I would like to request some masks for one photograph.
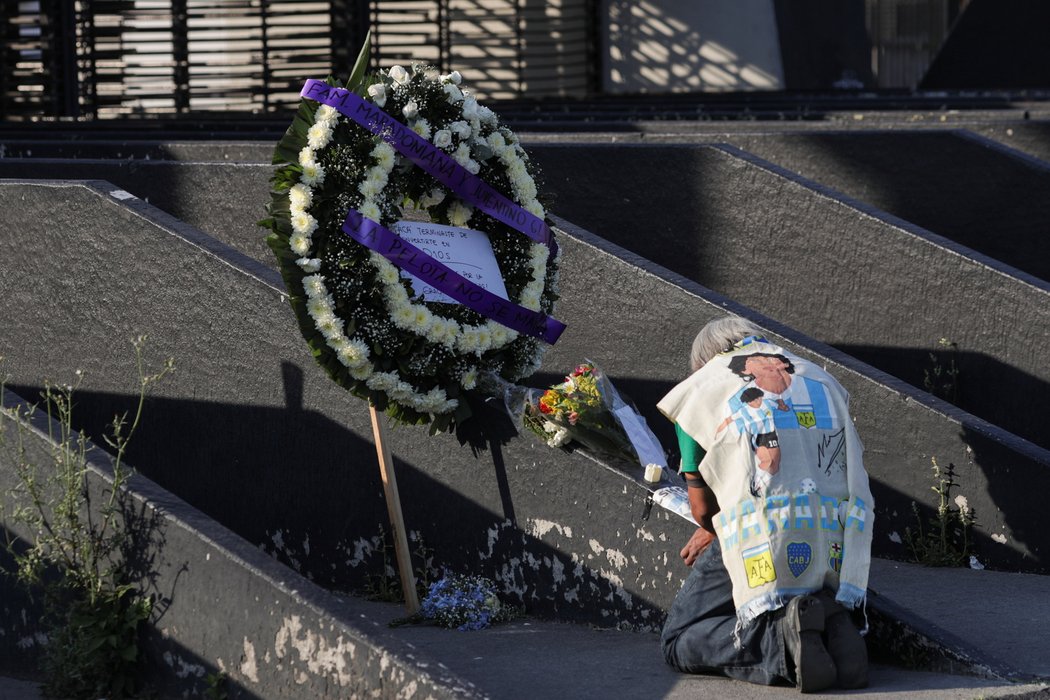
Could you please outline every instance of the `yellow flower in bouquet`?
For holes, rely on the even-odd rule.
[[[609,381],[592,363],[585,363],[578,366],[560,383],[546,390],[535,403],[527,406],[523,419],[526,426],[553,447],[581,446],[590,452],[602,456],[637,461],[634,448],[611,410],[612,401],[602,386]]]

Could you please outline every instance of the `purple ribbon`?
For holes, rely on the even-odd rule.
[[[550,229],[542,219],[525,210],[463,167],[450,156],[380,109],[347,89],[330,86],[321,80],[309,79],[304,85],[300,96],[330,106],[381,138],[403,155],[476,208],[537,242],[549,246],[552,255],[557,249]]]
[[[554,344],[566,327],[563,323],[540,312],[533,311],[508,301],[473,283],[380,224],[351,208],[341,229],[357,242],[382,255],[392,263],[473,310],[511,329],[543,340],[549,344]]]

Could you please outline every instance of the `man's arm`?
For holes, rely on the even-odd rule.
[[[712,521],[713,516],[719,512],[719,506],[712,490],[703,484],[699,476],[694,473],[685,473],[691,513],[700,526],[681,550],[680,555],[687,566],[692,566],[696,559],[711,543],[716,537]]]

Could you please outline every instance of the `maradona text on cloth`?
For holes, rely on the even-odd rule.
[[[724,563],[731,577],[739,624],[745,625],[763,612],[780,608],[790,598],[826,587],[837,592],[836,600],[853,609],[865,601],[872,537],[873,501],[863,463],[863,449],[848,412],[848,394],[832,376],[816,365],[763,340],[753,338],[717,356],[666,395],[657,407],[708,451],[698,469],[722,508],[713,521],[721,543]]]

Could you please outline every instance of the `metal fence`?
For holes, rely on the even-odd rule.
[[[372,67],[420,61],[469,73],[477,93],[490,98],[575,94],[591,94],[597,83],[597,42],[594,35],[596,0],[379,0],[0,0],[0,119],[12,121],[40,118],[89,119],[153,114],[224,113],[239,114],[281,111],[296,103],[298,91],[305,77],[346,76],[368,29],[373,33]]]

